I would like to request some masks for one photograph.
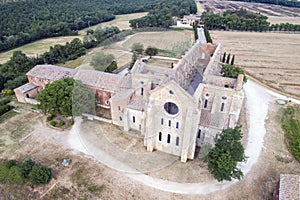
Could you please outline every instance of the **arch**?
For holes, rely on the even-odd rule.
[[[225,103],[222,103],[221,106],[221,110],[219,111],[223,112],[224,110]]]
[[[159,132],[159,139],[158,137],[159,141],[162,141],[162,132]]]
[[[169,144],[171,141],[171,135],[169,133],[167,136],[167,143]]]
[[[204,108],[207,108],[208,101],[209,100],[205,99],[204,106]]]
[[[179,139],[180,139],[177,135],[176,140],[176,146],[179,146]]]

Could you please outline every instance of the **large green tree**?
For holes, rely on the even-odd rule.
[[[76,81],[72,78],[66,78],[59,80],[55,81],[47,85],[45,89],[40,92],[36,99],[41,103],[37,106],[46,114],[49,113],[53,115],[57,115],[59,114],[65,116],[72,116],[72,114],[77,115],[81,114],[80,111],[84,112],[93,109],[95,105],[94,102],[92,105],[86,102],[94,101],[95,97],[90,91],[83,87],[82,83],[80,81]],[[74,114],[73,112],[74,109]]]
[[[99,52],[98,52],[93,56],[90,64],[97,70],[100,71],[111,72],[117,68],[117,62],[116,64],[114,55],[110,54],[105,54],[105,53],[101,51]]]
[[[226,180],[229,181],[233,179],[240,179],[244,176],[241,170],[237,168],[237,163],[245,161],[246,157],[244,153],[244,149],[241,143],[242,136],[241,127],[237,126],[233,129],[231,128],[223,130],[219,137],[217,139],[215,146],[209,153],[207,157],[208,169],[217,180],[220,181]]]
[[[224,77],[233,78],[237,78],[239,74],[243,74],[244,76],[244,80],[242,81],[247,82],[247,77],[246,79],[245,73],[240,67],[233,65],[232,65],[227,64],[222,66],[221,72]]]
[[[151,56],[149,57],[156,55],[158,53],[158,49],[156,47],[152,47],[150,46],[146,48],[145,53],[145,54]]]

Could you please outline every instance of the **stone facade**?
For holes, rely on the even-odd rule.
[[[65,71],[58,67],[57,70],[62,70],[62,72],[55,72],[56,74],[67,73],[76,79],[82,81],[86,87],[93,91],[97,98],[99,106],[110,109],[111,113],[111,123],[124,127],[125,132],[131,129],[139,131],[144,138],[144,145],[148,151],[160,150],[181,157],[181,161],[185,162],[189,159],[194,159],[196,147],[200,147],[207,142],[214,145],[216,136],[224,129],[235,126],[238,120],[244,97],[242,88],[243,80],[243,74],[236,79],[222,77],[220,73],[221,69],[221,45],[212,45],[205,42],[197,41],[194,45],[181,59],[153,58],[143,62],[142,59],[137,61],[129,74],[123,77],[116,74],[111,74],[86,70]],[[53,79],[41,78],[37,72],[35,77],[29,71],[28,76],[29,82],[36,84],[36,88],[43,89],[46,83],[53,81]],[[20,102],[26,92],[20,92],[21,88],[17,88],[15,91]],[[165,67],[158,63],[160,59],[164,59]],[[169,59],[170,65],[165,64]],[[32,70],[37,71],[38,66]]]

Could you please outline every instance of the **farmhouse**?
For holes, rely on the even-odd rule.
[[[187,24],[192,25],[192,23],[197,22],[200,24],[202,22],[201,17],[201,15],[197,14],[199,15],[184,15],[182,21],[181,19],[182,24]]]
[[[152,58],[145,62],[138,60],[128,75],[124,76],[96,71],[68,69],[51,65],[37,65],[27,73],[29,83],[15,89],[15,94],[20,102],[30,102],[50,82],[67,77],[74,77],[74,79],[81,80],[85,86],[94,92],[97,99],[98,106],[109,111],[111,117],[110,121],[114,124],[123,127],[125,131],[132,129],[139,131],[144,138],[144,145],[148,151],[158,150],[182,157],[180,161],[185,162],[189,159],[194,159],[196,147],[200,147],[207,143],[214,144],[216,136],[224,129],[235,126],[238,120],[244,97],[242,88],[243,80],[243,75],[239,75],[237,79],[222,77],[221,72],[221,45],[209,44],[197,41],[191,49],[180,59],[173,59],[163,58],[163,62],[158,58]]]

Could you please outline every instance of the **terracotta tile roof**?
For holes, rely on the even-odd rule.
[[[300,184],[299,183],[299,175],[287,174],[281,174],[280,177],[279,196],[279,200],[298,200],[300,199],[299,188]]]
[[[111,91],[115,91],[118,89],[122,76],[116,74],[108,73],[92,70],[77,70],[79,71],[75,74],[74,79],[82,81],[84,85],[90,86],[95,88],[104,89]]]
[[[15,89],[15,90],[19,90],[20,92],[25,93],[29,91],[38,87],[39,86],[33,83],[27,83],[23,85]]]
[[[78,70],[67,68],[61,67],[53,65],[37,65],[26,74],[29,76],[31,76],[43,79],[53,80],[51,81],[62,79],[68,77],[73,77],[77,71]]]
[[[221,113],[212,113],[208,110],[201,110],[200,123],[201,126],[215,128],[220,130],[228,128],[228,117],[229,119],[228,115]]]
[[[128,108],[136,110],[144,111],[145,101],[142,96],[138,96],[134,95],[130,100],[129,105],[128,103]]]

